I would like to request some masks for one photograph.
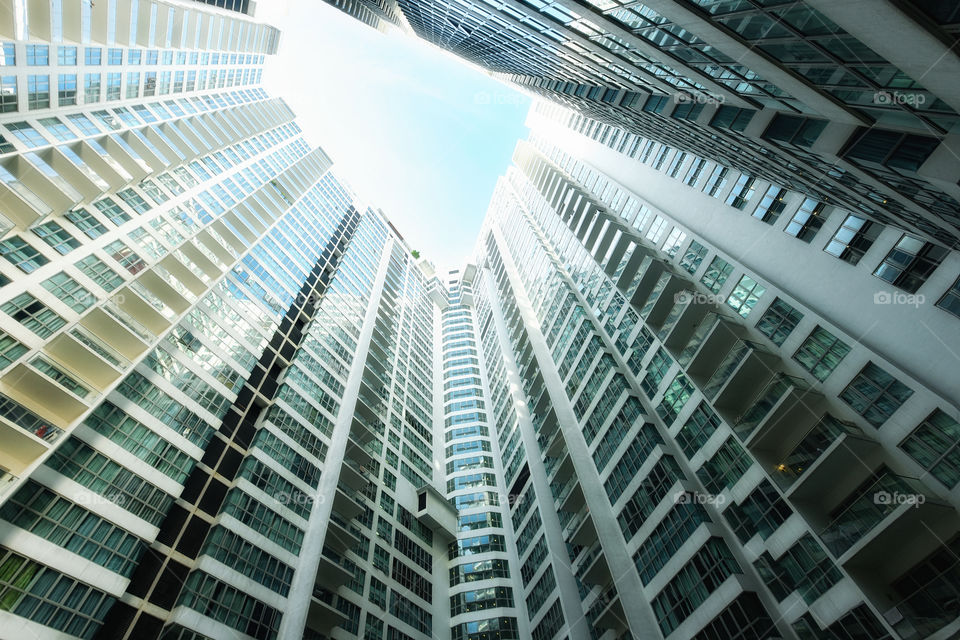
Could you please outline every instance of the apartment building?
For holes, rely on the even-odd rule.
[[[957,248],[960,225],[960,173],[956,132],[960,102],[955,81],[960,65],[955,46],[960,16],[953,3],[922,0],[775,1],[729,0],[652,0],[639,3],[614,0],[506,0],[497,3],[472,0],[395,0],[396,9],[405,17],[407,30],[492,72],[494,76],[579,113],[822,201],[831,201],[879,223],[895,225],[947,247]]]
[[[960,314],[959,255],[914,225],[865,212],[845,190],[818,200],[807,188],[546,102],[530,113],[531,132],[499,183],[473,254],[452,272],[418,259],[388,217],[350,191],[326,153],[306,143],[289,107],[260,87],[264,57],[277,51],[278,31],[250,19],[245,3],[139,0],[90,2],[8,1],[0,38],[0,638],[218,640],[709,638],[949,638],[958,634],[960,459],[955,342]],[[403,22],[386,4],[357,4],[372,25]]]
[[[955,285],[960,255],[944,251],[936,265],[912,263],[902,249],[916,239],[896,228],[874,228],[866,243],[846,235],[855,214],[794,192],[743,198],[741,174],[717,181],[714,164],[545,103],[530,113],[531,138],[518,145],[512,166],[498,186],[475,253],[478,320],[485,330],[499,334],[505,360],[518,371],[527,421],[521,421],[522,445],[504,463],[512,493],[536,492],[535,510],[521,498],[512,513],[522,567],[540,562],[523,541],[560,536],[551,556],[566,555],[583,606],[572,605],[559,582],[543,595],[536,570],[525,586],[533,638],[573,637],[582,610],[593,637],[678,638],[951,638],[960,628],[954,600],[960,582],[957,445],[958,425]],[[557,513],[559,523],[540,518],[544,512]],[[901,264],[902,279],[888,271]]]

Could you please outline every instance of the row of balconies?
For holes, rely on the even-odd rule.
[[[618,285],[629,294],[641,317],[764,468],[769,471],[793,504],[873,602],[890,601],[880,593],[894,577],[943,543],[956,528],[954,510],[938,503],[920,483],[888,473],[873,481],[868,479],[881,462],[881,447],[854,428],[827,415],[827,398],[785,370],[779,356],[748,340],[743,326],[718,314],[712,305],[699,303],[693,286],[647,248],[639,247],[620,265]],[[539,439],[560,508],[573,508],[578,504],[570,499],[576,479],[563,485],[566,454],[562,438],[541,432]],[[922,520],[938,531],[909,550],[910,560],[902,559],[880,573],[865,569],[899,549],[921,526]],[[564,534],[568,542],[586,545],[595,537],[588,509],[578,512],[565,523]],[[597,579],[598,548],[586,547],[575,557],[580,577]],[[567,218],[571,229],[590,247],[585,230],[599,226],[588,221],[582,207]],[[877,504],[876,495],[923,496],[922,504]],[[534,414],[534,423],[538,431],[550,412]],[[576,198],[566,198],[568,208],[577,204]],[[608,272],[619,263],[610,257]],[[627,255],[617,248],[612,254]]]

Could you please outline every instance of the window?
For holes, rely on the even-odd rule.
[[[0,255],[6,259],[22,271],[29,273],[46,264],[50,261],[44,256],[34,247],[18,237],[15,236],[0,242]]]
[[[705,246],[694,240],[689,245],[679,263],[682,268],[691,274],[695,273],[699,268],[708,251]]]
[[[776,297],[758,322],[756,328],[776,345],[780,347],[797,325],[803,319],[803,314],[781,299]]]
[[[77,78],[76,74],[59,74],[58,79],[58,105],[62,106],[77,105]]]
[[[762,539],[766,539],[783,524],[792,513],[791,509],[771,483],[764,479],[741,503],[732,505],[723,513],[732,526],[740,542],[745,543],[758,534]]]
[[[60,328],[66,324],[65,320],[29,293],[22,293],[0,307],[2,311],[42,338],[47,338]]]
[[[68,114],[67,118],[84,136],[95,135],[101,133],[95,124],[83,114]]]
[[[895,286],[911,293],[915,293],[948,253],[946,249],[914,237],[904,234],[874,271],[874,275]]]
[[[671,258],[676,255],[686,238],[686,233],[679,228],[675,227],[669,235],[662,248],[663,251]]]
[[[26,146],[32,148],[50,144],[48,140],[42,136],[39,132],[26,122],[11,122],[4,125],[12,134]]]
[[[21,356],[28,351],[27,347],[5,332],[0,331],[0,370],[6,369],[9,366]]]
[[[703,169],[706,164],[706,160],[701,158],[694,161],[688,171],[684,179],[685,183],[689,186],[694,187],[698,186]]]
[[[802,344],[792,357],[815,378],[822,382],[827,378],[851,350],[850,346],[822,327],[817,326]]]
[[[715,198],[719,197],[720,192],[727,180],[726,176],[728,175],[729,169],[723,166],[717,165],[712,172],[703,190],[708,195]]]
[[[77,48],[74,46],[58,46],[58,64],[62,66],[73,66],[77,64]]]
[[[875,128],[860,128],[861,135],[849,149],[842,154],[845,158],[870,166],[880,165],[891,168],[912,172],[918,171],[920,167],[933,152],[940,142],[937,138],[903,133]]]
[[[59,141],[63,142],[76,139],[77,137],[59,118],[53,117],[39,119],[39,123],[55,138]]]
[[[94,255],[91,255],[77,262],[75,266],[88,277],[108,292],[112,291],[118,287],[123,283],[123,278],[102,261]]]
[[[705,285],[711,292],[716,293],[720,290],[733,270],[733,266],[718,256],[716,256],[708,267],[701,279],[701,283]]]
[[[657,245],[662,237],[667,225],[667,220],[657,215],[654,221],[649,228],[646,234],[646,239],[650,241],[652,244]]]
[[[79,229],[92,239],[94,239],[106,233],[107,228],[94,217],[90,212],[83,208],[79,208],[66,213],[65,217]]]
[[[50,96],[49,75],[29,75],[27,79],[28,89],[28,108],[31,110],[50,108]]]
[[[806,198],[785,228],[784,232],[801,240],[808,243],[812,241],[816,234],[823,224],[825,218],[822,214],[826,204],[810,198]]]
[[[105,197],[100,200],[94,202],[93,204],[96,209],[110,220],[114,224],[118,226],[131,219],[129,215],[124,210],[121,205],[109,197]]]
[[[45,45],[26,45],[26,50],[27,66],[45,66],[49,64],[49,46]]]
[[[737,209],[742,210],[752,197],[754,192],[756,179],[743,173],[734,186],[725,203]]]
[[[913,390],[897,380],[881,368],[870,362],[864,368],[838,396],[873,426],[879,427],[912,395]]]
[[[121,99],[121,85],[122,73],[108,73],[107,78],[106,101],[115,101]]]
[[[98,73],[85,73],[85,80],[84,88],[85,102],[89,103],[100,101],[101,89],[101,75]]]
[[[752,216],[768,224],[773,225],[777,220],[787,204],[783,201],[787,193],[786,190],[777,186],[771,185],[766,192],[764,196],[759,204],[752,214]]]
[[[108,65],[117,66],[122,64],[122,60],[123,50],[119,48],[110,48],[108,51]]]
[[[828,121],[787,115],[778,112],[767,128],[762,137],[767,139],[808,148],[813,144],[825,128]]]
[[[52,221],[33,228],[33,232],[62,255],[65,255],[82,244],[75,238],[61,226],[57,223]]]
[[[102,56],[102,49],[93,47],[87,47],[85,50],[85,65],[100,65]]]
[[[17,76],[0,76],[0,112],[4,113],[15,112],[18,110]]]
[[[62,302],[79,313],[92,306],[95,301],[94,296],[86,289],[75,280],[64,272],[61,272],[53,276],[42,282],[42,286],[49,291]]]
[[[960,318],[960,279],[959,277],[935,305]]]
[[[873,243],[881,231],[882,227],[864,218],[852,215],[848,215],[841,226],[823,250],[828,253],[855,266]]]
[[[0,46],[0,66],[14,66],[16,62],[15,45],[12,43],[3,43]]]
[[[127,84],[125,96],[127,98],[135,98],[139,96],[140,72],[131,72],[127,74]]]
[[[737,312],[742,317],[747,317],[765,292],[765,287],[761,285],[750,277],[744,275],[731,293],[726,302],[726,304]]]
[[[899,445],[905,452],[946,487],[951,490],[960,480],[960,424],[940,409],[936,409],[905,439]]]

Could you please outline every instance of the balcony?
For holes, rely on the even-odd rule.
[[[575,475],[572,461],[568,451],[564,451],[562,458],[547,458],[550,460],[556,460],[556,463],[552,463],[551,468],[547,471],[548,480],[552,483],[562,484]]]
[[[578,567],[574,572],[579,575],[582,582],[590,584],[603,586],[609,583],[612,579],[612,575],[606,559],[598,542],[589,552],[580,559]]]
[[[737,399],[749,394],[769,380],[780,362],[780,357],[770,353],[755,343],[745,340],[739,340],[733,344],[709,377],[700,386],[705,396],[717,405],[729,404]]]
[[[48,449],[48,444],[56,441],[64,434],[60,428],[18,405],[10,399],[0,396],[0,441],[3,445],[0,449],[0,467],[7,473],[21,475],[34,460]]]
[[[328,636],[333,628],[348,623],[348,618],[335,607],[334,602],[335,595],[318,585],[314,589],[307,616],[306,626],[315,631]]]
[[[772,477],[788,497],[800,501],[814,501],[836,486],[837,479],[847,477],[864,462],[877,458],[880,452],[879,444],[866,437],[859,428],[852,424],[835,418],[826,413],[809,432],[788,452],[771,460],[774,471]]]
[[[570,519],[564,527],[562,534],[564,538],[569,544],[578,545],[587,545],[598,539],[596,529],[589,508],[584,508]]]
[[[695,328],[691,332],[690,336],[674,354],[678,363],[694,378],[707,379],[733,345],[744,337],[743,328],[718,313],[710,311],[706,313]]]
[[[738,397],[724,394],[727,404],[716,403],[716,408],[723,418],[733,425],[733,429],[740,440],[752,448],[771,449],[799,424],[807,423],[822,413],[824,403],[823,396],[809,387],[804,380],[779,372],[755,395]],[[743,403],[743,397],[750,399]]]
[[[599,594],[590,608],[587,618],[592,618],[594,628],[612,630],[619,633],[627,629],[626,617],[621,600],[614,585],[612,585],[607,589]]]
[[[335,590],[339,587],[353,580],[353,575],[339,564],[340,559],[340,555],[333,551],[328,546],[324,546],[322,555],[318,564],[318,568],[315,581],[315,586],[331,590]]]
[[[344,517],[335,511],[332,511],[328,527],[324,540],[324,544],[342,553],[354,549],[359,542],[359,538],[350,531],[347,522],[348,518]]]
[[[18,480],[18,477],[0,468],[0,499],[4,496]]]
[[[574,475],[572,480],[568,482],[560,488],[555,498],[555,503],[560,511],[572,513],[578,512],[585,504],[585,498],[580,484]]]
[[[68,425],[90,408],[100,396],[40,354],[28,362],[20,362],[5,373],[0,380],[0,390],[11,398],[57,424]]]
[[[877,562],[881,563],[924,527],[934,526],[935,520],[957,516],[951,507],[940,504],[918,480],[896,475],[885,470],[871,482],[862,484],[842,504],[842,508],[822,530],[819,535],[827,547],[842,564],[855,559],[857,565],[862,566]]]
[[[371,481],[368,471],[350,459],[345,457],[342,464],[340,478],[347,486],[357,491],[361,491],[367,487]]]
[[[644,305],[640,310],[641,317],[645,318],[647,326],[661,339],[669,334],[674,324],[690,302],[689,290],[691,286],[689,281],[672,273],[664,273],[659,280]]]
[[[334,499],[334,508],[342,514],[344,518],[349,519],[355,518],[364,512],[364,507],[357,493],[347,488],[342,488],[338,486],[335,492]]]
[[[368,468],[373,465],[374,460],[369,451],[352,437],[348,439],[345,451],[345,457],[353,461],[361,468]]]

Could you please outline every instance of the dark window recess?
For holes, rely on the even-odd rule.
[[[695,120],[700,114],[704,107],[704,102],[697,102],[692,99],[688,101],[677,105],[670,117],[674,119],[683,120]]]
[[[180,496],[182,500],[191,504],[195,504],[201,496],[204,487],[207,481],[210,477],[210,474],[199,467],[195,467],[188,478],[184,485],[184,489]]]
[[[211,528],[209,523],[194,515],[189,521],[179,542],[176,548],[186,556],[195,560]]]
[[[815,141],[826,127],[827,121],[782,114],[777,114],[773,119],[762,136],[765,139],[808,148],[812,146]]]
[[[654,113],[662,113],[669,101],[669,97],[661,95],[651,95],[647,100],[642,108],[643,111]]]
[[[131,577],[130,583],[127,588],[127,593],[142,598],[146,596],[153,582],[163,565],[164,556],[160,555],[156,550],[148,549],[141,558],[136,570]]]
[[[151,603],[168,610],[172,609],[180,592],[182,586],[186,581],[189,571],[188,567],[172,559],[169,559],[148,599]],[[156,637],[145,635],[136,635],[132,636],[137,638]]]
[[[163,620],[142,612],[129,637],[139,640],[146,640],[154,638],[158,638],[163,628]]]
[[[218,436],[218,434],[214,434],[207,446],[201,459],[201,463],[211,468],[216,468],[226,445],[225,441]]]
[[[426,492],[418,494],[418,509],[422,511],[422,510],[426,509],[427,503],[427,499]]]
[[[845,158],[867,165],[881,166],[915,173],[941,142],[935,138],[873,128],[860,128],[843,154]]]
[[[214,517],[218,512],[228,489],[228,486],[214,477],[209,484],[200,500],[199,508]]]
[[[521,469],[518,476],[510,490],[510,496],[519,496],[525,487],[530,475],[529,465],[526,462]]]
[[[256,416],[248,417],[242,421],[234,437],[234,442],[240,447],[245,449],[249,447],[257,431],[255,424],[255,420]],[[259,416],[259,406],[256,415]]]
[[[122,640],[128,626],[132,623],[137,610],[128,604],[121,602],[115,602],[104,618],[104,621],[98,633],[94,636],[95,640]]]
[[[739,108],[725,105],[719,108],[710,123],[711,127],[723,129],[729,129],[740,132],[744,131],[749,122],[756,112],[752,110]]]
[[[237,471],[245,456],[235,448],[228,448],[225,454],[222,458],[216,471],[222,476],[231,480],[235,479]]]
[[[159,530],[157,541],[164,545],[172,547],[188,516],[188,512],[182,507],[176,504],[173,504],[167,514]],[[153,552],[148,549],[144,553],[144,557],[151,555]]]

